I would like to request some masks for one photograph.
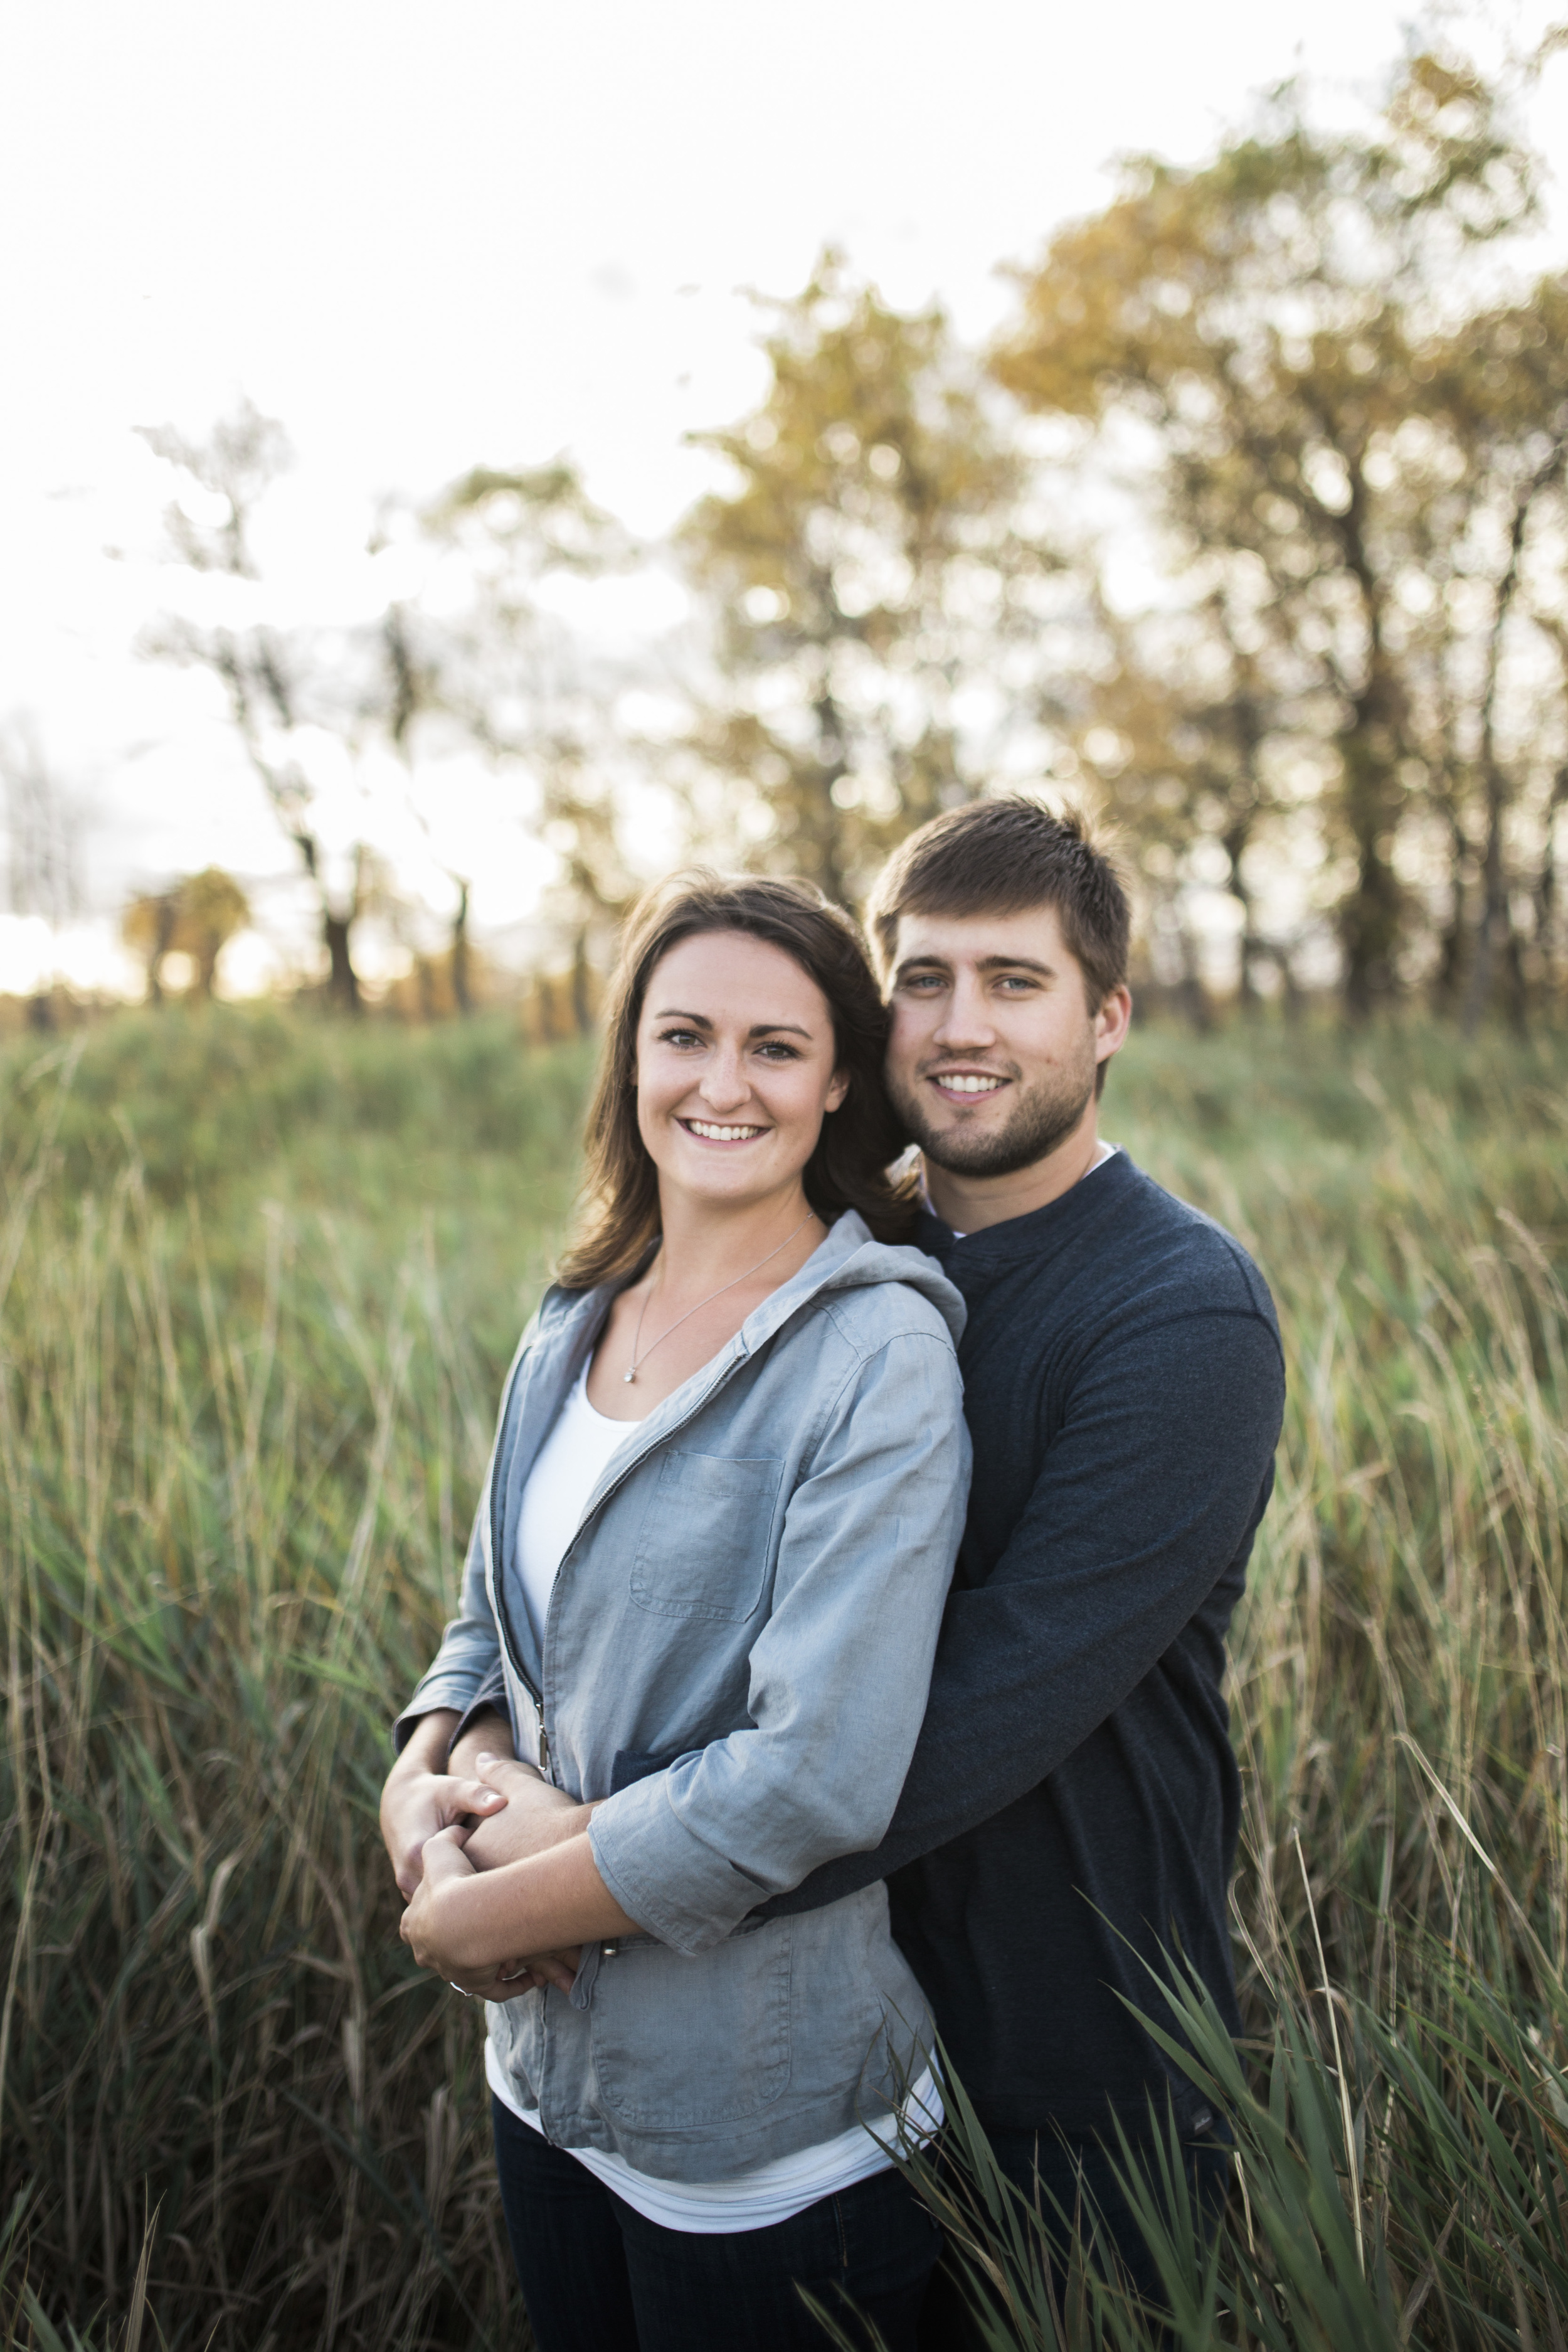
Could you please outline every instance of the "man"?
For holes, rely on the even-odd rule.
[[[886,1876],[896,1934],[931,2001],[951,2060],[1007,2172],[1071,2210],[1082,2179],[1136,2276],[1154,2286],[1145,2250],[1110,2175],[1117,2120],[1135,2140],[1170,2099],[1185,2136],[1202,2144],[1212,2120],[1124,2005],[1158,2006],[1146,1966],[1179,1950],[1236,2021],[1226,1903],[1238,1826],[1239,1784],[1222,1690],[1226,1633],[1270,1484],[1284,1390],[1278,1329],[1265,1284],[1239,1244],[1099,1139],[1098,1105],[1107,1065],[1128,1034],[1128,906],[1113,870],[1077,821],[1011,796],[972,803],[922,828],[894,856],[868,909],[891,1004],[888,1082],[922,1156],[928,1208],[918,1237],[965,1295],[969,1319],[959,1352],[976,1458],[969,1511],[920,1740],[891,1829],[875,1852],[840,1858],[768,1908],[811,1909]],[[520,1784],[505,1817],[485,1822],[469,1847],[476,1859],[505,1859],[535,1811]],[[486,1726],[457,1742],[444,1785],[457,1804]],[[1197,2147],[1196,2171],[1223,2161]]]
[[[1145,2287],[1152,2266],[1105,2158],[1118,2119],[1134,2140],[1170,2097],[1185,2135],[1202,2144],[1213,2119],[1126,2010],[1160,2008],[1146,1966],[1179,1950],[1237,2022],[1226,1906],[1239,1809],[1223,1685],[1226,1633],[1270,1485],[1284,1392],[1274,1308],[1260,1274],[1228,1234],[1158,1187],[1097,1130],[1105,1069],[1129,1029],[1127,902],[1113,868],[1079,824],[1019,797],[970,803],[913,835],[883,871],[867,911],[891,1005],[889,1086],[922,1154],[929,1212],[919,1236],[965,1296],[969,1318],[959,1352],[975,1457],[969,1512],[920,1741],[889,1834],[876,1853],[836,1861],[771,1907],[795,1911],[887,1875],[895,1932],[933,2005],[949,2056],[1006,2170],[1027,2188],[1035,2170],[1068,2212],[1082,2177]]]

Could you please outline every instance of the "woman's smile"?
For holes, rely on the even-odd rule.
[[[727,1147],[752,1140],[767,1132],[767,1129],[761,1124],[722,1124],[693,1117],[678,1117],[676,1121],[687,1133],[703,1140]]]

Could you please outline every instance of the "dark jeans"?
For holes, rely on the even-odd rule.
[[[1110,2240],[1114,2257],[1141,2295],[1157,2308],[1165,2305],[1158,2272],[1132,2210],[1115,2179],[1110,2157],[1098,2142],[1065,2142],[1053,2132],[1001,2129],[989,2132],[990,2144],[1000,2168],[1033,2205],[1037,2197],[1050,2236],[1060,2245],[1067,2234],[1057,2207],[1072,2221],[1083,2199],[1082,2235],[1088,2242],[1096,2230]],[[956,2282],[946,2265],[934,2278],[921,2315],[920,2352],[963,2352],[981,2345]],[[1186,2145],[1185,2154],[1195,2204],[1216,2224],[1223,2206],[1232,2169],[1230,2152],[1209,2131]],[[1065,2284],[1061,2266],[1052,2263],[1053,2284],[1061,2309]],[[1093,2223],[1087,2210],[1091,2202],[1096,2210]]]
[[[794,2291],[798,2282],[846,2325],[857,2344],[867,2340],[843,2313],[843,2295],[880,2328],[888,2352],[915,2352],[922,2297],[942,2248],[938,2228],[896,2171],[876,2174],[774,2226],[725,2234],[698,2234],[666,2229],[640,2216],[566,2151],[555,2148],[493,2098],[492,2110],[501,2198],[512,2253],[538,2352],[824,2352],[830,2341]]]

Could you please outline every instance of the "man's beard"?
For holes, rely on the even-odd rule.
[[[1031,1089],[1020,1092],[1012,1114],[1001,1128],[986,1133],[959,1126],[938,1131],[930,1125],[920,1080],[910,1091],[889,1073],[888,1087],[894,1105],[921,1152],[939,1168],[954,1175],[977,1178],[1006,1177],[1042,1160],[1077,1128],[1094,1094],[1095,1067],[1091,1050],[1086,1071],[1082,1065],[1040,1080]]]

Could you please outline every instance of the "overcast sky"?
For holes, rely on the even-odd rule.
[[[1411,12],[1385,1],[1121,0],[1093,7],[1038,0],[801,0],[765,10],[740,0],[276,0],[246,9],[208,0],[12,0],[0,21],[0,301],[7,351],[0,454],[0,713],[30,712],[51,760],[92,810],[88,874],[98,918],[64,945],[78,977],[110,976],[112,915],[126,889],[214,859],[252,878],[287,872],[287,852],[197,678],[133,660],[131,641],[174,589],[153,556],[168,479],[131,428],[171,419],[197,433],[242,390],[287,425],[299,460],[279,494],[268,547],[285,593],[328,618],[374,595],[360,551],[381,494],[427,491],[474,461],[532,462],[570,450],[597,498],[644,533],[665,527],[709,477],[682,435],[735,415],[762,389],[744,287],[793,292],[830,237],[901,304],[940,295],[970,334],[989,330],[1009,301],[997,265],[1032,255],[1055,223],[1104,201],[1110,158],[1141,148],[1196,160],[1264,85],[1304,68],[1336,112],[1357,106],[1397,55]],[[545,866],[499,814],[478,913],[493,926],[528,911]],[[48,950],[40,924],[0,915],[0,989],[31,985]],[[1538,108],[1536,136],[1568,153],[1563,68]]]

